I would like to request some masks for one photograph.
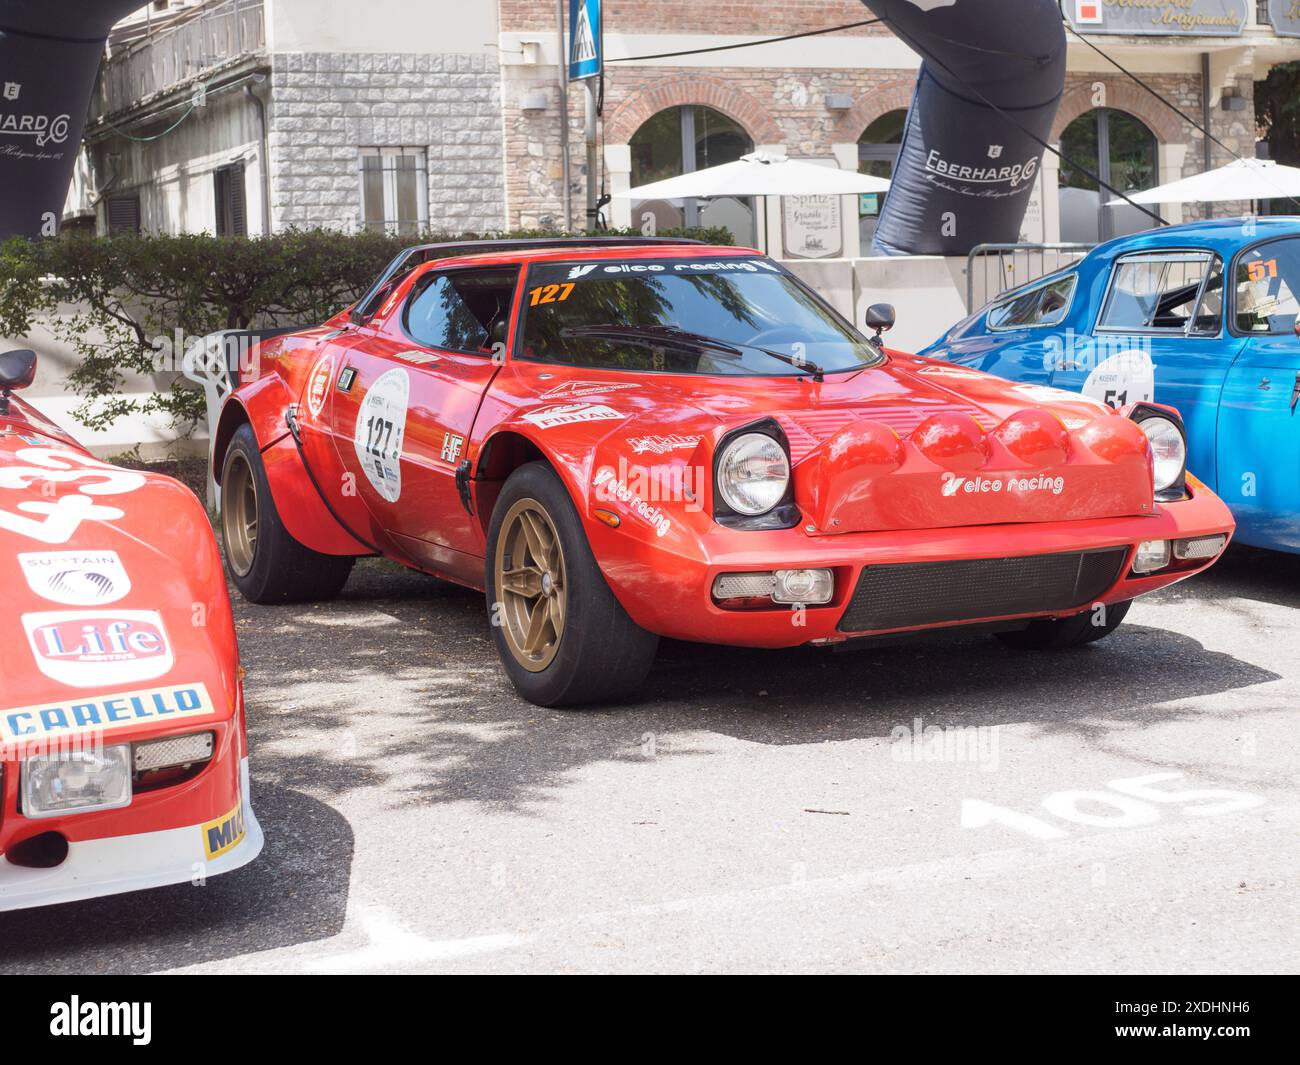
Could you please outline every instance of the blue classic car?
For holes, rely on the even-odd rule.
[[[959,324],[923,353],[1025,383],[1080,392],[1112,406],[1150,400],[1178,408],[1186,425],[1189,470],[1228,503],[1238,523],[1237,541],[1257,546],[1300,553],[1300,334],[1300,217],[1275,217],[1191,223],[1127,236],[1099,246],[1074,265],[1004,295]]]

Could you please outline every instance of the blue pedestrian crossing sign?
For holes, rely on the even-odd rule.
[[[581,80],[599,75],[602,69],[603,57],[601,0],[570,0],[569,11],[569,38],[568,77],[570,81]]]

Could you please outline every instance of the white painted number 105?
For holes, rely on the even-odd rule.
[[[1132,828],[1153,824],[1161,820],[1161,805],[1181,805],[1183,814],[1200,817],[1219,816],[1258,807],[1267,801],[1262,797],[1243,792],[1221,789],[1164,790],[1156,785],[1183,779],[1181,773],[1168,772],[1110,781],[1106,786],[1109,790],[1073,790],[1053,793],[1042,800],[1043,807],[1057,819],[1091,827]],[[962,804],[961,825],[967,828],[980,828],[995,824],[1018,831],[1037,839],[1049,840],[1062,838],[1069,834],[1066,830],[1044,819],[976,799],[965,799]]]

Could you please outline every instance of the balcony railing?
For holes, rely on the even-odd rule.
[[[99,107],[101,113],[116,113],[184,81],[244,56],[256,54],[265,49],[266,37],[263,0],[223,0],[196,8],[194,15],[157,33],[139,39],[108,59],[102,73]]]

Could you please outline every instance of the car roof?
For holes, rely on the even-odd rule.
[[[1197,221],[1162,227],[1127,236],[1120,237],[1099,246],[1092,254],[1099,257],[1109,257],[1122,253],[1178,247],[1202,247],[1230,254],[1245,244],[1272,237],[1300,235],[1300,216],[1264,216],[1247,218],[1235,217]],[[1243,235],[1243,228],[1248,224],[1253,228],[1250,236]]]
[[[458,266],[507,263],[511,264],[551,261],[679,257],[708,258],[723,256],[751,256],[764,254],[755,249],[728,245],[711,245],[692,242],[670,243],[652,245],[630,244],[613,244],[591,245],[576,243],[572,245],[550,245],[544,247],[464,254],[428,259],[424,265],[445,265],[452,261]]]

